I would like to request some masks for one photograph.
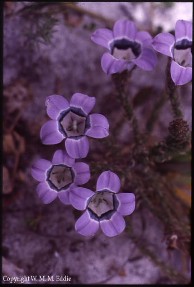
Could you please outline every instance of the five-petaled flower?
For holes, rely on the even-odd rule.
[[[104,115],[95,113],[89,114],[93,108],[95,104],[95,98],[79,93],[74,93],[69,103],[63,96],[57,95],[53,95],[48,97],[46,101],[47,113],[51,119],[43,125],[40,132],[40,136],[43,143],[50,145],[59,143],[65,138],[65,147],[68,154],[73,158],[83,158],[87,156],[89,149],[89,142],[87,136],[95,138],[103,138],[109,136],[109,125],[108,121]]]
[[[184,85],[192,80],[192,21],[178,20],[175,26],[175,36],[169,33],[161,33],[156,36],[153,40],[152,44],[155,50],[159,52],[172,58],[171,66],[170,69],[171,75],[173,82],[177,85]]]
[[[114,24],[113,31],[105,28],[99,29],[96,30],[91,37],[92,41],[110,50],[102,56],[101,63],[102,68],[105,73],[110,74],[119,73],[125,70],[130,70],[136,65],[142,69],[148,71],[153,70],[157,62],[157,58],[155,52],[152,47],[151,43],[152,39],[151,35],[145,31],[140,31],[138,32],[134,22],[125,19],[123,20],[119,20]]]
[[[120,180],[118,176],[114,173],[110,171],[105,171],[98,177],[96,190],[98,191],[94,192],[89,189],[83,188],[81,187],[73,188],[70,194],[70,202],[73,206],[75,208],[79,210],[86,210],[77,221],[75,225],[76,231],[82,235],[87,236],[93,236],[97,232],[100,226],[106,236],[111,237],[115,236],[119,234],[124,230],[126,225],[123,216],[130,215],[134,211],[135,207],[135,195],[132,193],[118,193],[120,186]]]
[[[72,189],[73,188],[86,183],[90,178],[90,170],[88,164],[81,162],[75,162],[75,159],[71,158],[66,152],[61,150],[57,150],[53,155],[52,162],[45,159],[39,159],[34,162],[31,169],[31,173],[34,179],[40,182],[37,187],[36,190],[41,200],[46,204],[51,203],[57,196],[65,204],[70,204],[69,199],[69,195]]]

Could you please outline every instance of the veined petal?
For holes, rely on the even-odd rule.
[[[82,235],[87,236],[94,236],[97,231],[98,231],[99,227],[99,222],[95,220],[91,219],[89,214],[88,211],[85,211],[82,215],[76,222],[75,226],[75,230]]]
[[[89,144],[88,140],[86,136],[83,136],[78,139],[71,138],[67,138],[65,142],[65,146],[68,154],[73,158],[85,158],[87,156],[89,149]]]
[[[103,171],[98,178],[97,183],[96,190],[98,191],[102,190],[107,189],[115,193],[117,193],[119,191],[121,183],[119,177],[114,173],[110,171]]]
[[[109,125],[108,121],[106,117],[100,114],[92,114],[89,116],[90,128],[86,131],[86,135],[87,135],[94,138],[103,138],[109,135]]]
[[[104,53],[101,59],[101,65],[104,72],[109,75],[110,74],[119,73],[123,71],[129,67],[129,63],[126,61],[121,59],[117,59],[108,53]]]
[[[143,44],[144,45],[150,45],[152,42],[152,38],[150,34],[148,32],[144,31],[139,31],[141,32],[137,32],[135,39],[135,41],[137,41]]]
[[[42,182],[40,183],[39,183],[36,189],[37,193],[39,197],[42,201],[44,204],[48,204],[52,202],[57,196],[57,192],[49,188],[48,184],[44,183],[46,182]]]
[[[71,158],[65,151],[61,150],[57,150],[54,154],[53,156],[52,163],[55,164],[63,164],[68,166],[71,167],[74,165],[75,161],[75,159]]]
[[[104,127],[97,126],[96,127],[90,128],[86,133],[86,135],[91,137],[94,138],[104,138],[108,136],[109,135],[109,131],[108,130],[103,128]]]
[[[48,170],[52,165],[53,164],[49,161],[44,159],[40,159],[36,160],[33,164],[31,168],[31,173],[32,177],[38,181],[41,181],[39,182],[46,180],[46,170]]]
[[[180,40],[184,38],[186,38],[192,41],[192,23],[191,21],[179,20],[176,22],[175,29],[175,35],[176,41]]]
[[[47,121],[42,127],[40,132],[40,136],[42,143],[47,145],[56,144],[60,143],[64,138],[64,135],[61,134],[58,129],[58,123],[57,121],[49,120],[51,121]]]
[[[121,233],[125,228],[126,224],[124,219],[119,213],[115,212],[112,217],[108,220],[104,220],[100,221],[100,226],[102,230],[106,236],[111,237],[115,236]]]
[[[108,44],[113,38],[113,34],[111,30],[104,28],[100,29],[98,29],[92,34],[91,39],[91,40],[97,44],[109,49],[109,44]]]
[[[136,35],[137,30],[135,25],[134,22],[130,21],[126,19],[121,19],[123,20],[119,20],[114,24],[113,31],[114,38],[118,38],[125,37],[129,38],[130,40],[134,40]]]
[[[58,95],[52,95],[48,97],[47,97],[46,101],[47,113],[50,118],[54,120],[56,120],[59,115],[62,111],[67,110],[69,108],[69,104],[67,100],[62,96]]]
[[[152,45],[155,50],[161,53],[170,57],[173,57],[173,54],[172,49],[175,43],[175,38],[172,34],[168,33],[159,33],[153,40]]]
[[[84,184],[89,181],[90,177],[90,169],[88,164],[81,162],[76,162],[74,166],[73,165],[73,169],[75,173],[75,178],[74,180],[75,184],[80,185]]]
[[[192,79],[192,68],[190,67],[185,67],[181,66],[174,61],[172,60],[170,71],[171,71],[171,75],[172,79],[176,86],[177,85],[183,85],[191,81]]]
[[[131,61],[134,63],[139,67],[144,70],[149,71],[153,70],[155,67],[157,63],[157,58],[154,50],[151,49],[143,46],[142,51],[139,57]]]
[[[96,101],[95,97],[90,97],[84,94],[80,93],[74,93],[70,101],[70,106],[72,107],[81,108],[86,115],[90,113],[94,106]]]
[[[72,188],[69,196],[70,202],[74,208],[79,209],[77,210],[82,210],[86,209],[87,205],[87,202],[89,198],[95,194],[94,192],[86,188],[78,187],[74,187],[76,188]]]
[[[119,202],[119,206],[118,206],[117,210],[120,214],[124,216],[126,215],[130,215],[135,209],[135,195],[132,193],[120,193],[116,195],[116,196]]]
[[[68,189],[62,190],[57,193],[58,195],[58,197],[63,204],[68,205],[70,204],[69,195],[71,191],[72,186],[75,186],[72,184]]]

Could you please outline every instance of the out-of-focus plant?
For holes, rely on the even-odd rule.
[[[30,23],[30,27],[26,28],[25,32],[27,43],[28,41],[28,45],[31,44],[35,45],[36,42],[36,44],[41,43],[46,45],[50,44],[52,37],[56,30],[55,29],[58,23],[58,19],[57,19],[53,16],[52,16],[48,13],[44,12],[46,13],[41,13],[41,15],[38,15],[38,13],[34,14],[33,13],[33,17],[36,17],[36,21],[33,21],[33,19]]]

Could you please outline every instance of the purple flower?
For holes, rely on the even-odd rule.
[[[92,41],[110,50],[102,56],[101,63],[102,68],[105,73],[110,74],[119,73],[125,70],[130,70],[136,65],[143,69],[148,71],[153,70],[157,62],[157,58],[155,52],[151,46],[152,38],[148,32],[142,31],[138,32],[134,22],[127,20],[119,20],[114,24],[113,31],[104,28],[96,30],[91,37]]]
[[[175,36],[169,33],[161,33],[156,36],[153,40],[153,46],[155,50],[159,52],[172,58],[171,66],[170,71],[173,82],[177,85],[184,85],[192,80],[192,21],[178,20],[175,27]]]
[[[85,211],[75,224],[75,228],[77,232],[85,236],[93,236],[97,232],[100,226],[106,236],[111,237],[115,236],[119,234],[124,230],[126,225],[123,216],[130,215],[134,211],[135,207],[135,197],[133,193],[122,193],[118,194],[120,187],[120,180],[118,176],[114,173],[110,171],[104,171],[99,177],[97,181],[97,192],[94,192],[88,189],[79,187],[77,188],[73,188],[70,194],[70,202],[76,209]]]
[[[86,183],[90,178],[90,172],[88,164],[81,162],[75,162],[75,159],[71,158],[67,153],[61,150],[57,150],[54,154],[51,162],[44,159],[40,159],[36,160],[32,166],[31,170],[31,174],[33,178],[40,182],[38,185],[36,190],[41,200],[46,204],[51,203],[57,196],[65,204],[70,204],[69,199],[69,194],[73,188]]]
[[[48,97],[46,101],[47,113],[52,120],[50,120],[43,125],[40,132],[40,136],[43,143],[49,145],[60,143],[65,138],[65,145],[67,153],[73,158],[83,158],[87,156],[89,149],[89,142],[87,136],[95,138],[103,138],[109,136],[109,124],[106,118],[101,114],[94,113],[90,115],[90,111],[91,111],[95,104],[95,98],[79,93],[74,93],[71,99],[70,103],[63,97],[59,95],[53,95]]]

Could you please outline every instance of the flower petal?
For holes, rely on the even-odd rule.
[[[42,143],[47,145],[56,144],[60,143],[64,138],[64,135],[61,134],[58,129],[58,123],[57,121],[49,120],[51,121],[47,121],[42,127],[40,132],[40,136]]]
[[[80,185],[84,184],[89,181],[90,177],[90,169],[88,164],[81,162],[77,162],[73,167],[73,169],[75,173],[75,178],[74,180],[75,184]]]
[[[95,194],[94,192],[88,189],[80,187],[74,187],[76,188],[72,188],[69,196],[70,202],[74,208],[79,209],[77,210],[82,210],[86,209],[88,199]]]
[[[119,213],[115,212],[112,217],[108,220],[104,220],[100,221],[100,226],[102,230],[106,236],[111,237],[115,236],[121,233],[125,228],[126,224],[124,219]]]
[[[116,196],[119,202],[119,206],[118,206],[117,210],[120,214],[124,216],[126,215],[130,215],[135,209],[135,195],[132,193],[119,193],[121,194],[117,194]]]
[[[139,31],[141,32],[137,32],[135,39],[135,41],[137,41],[143,44],[144,45],[150,45],[152,42],[152,38],[150,34],[148,32],[144,31]]]
[[[119,20],[114,24],[113,31],[114,38],[117,38],[126,37],[132,40],[134,40],[136,35],[137,30],[135,25],[134,22],[130,21],[126,19],[121,19],[123,20]]]
[[[129,69],[133,67],[135,65],[132,63],[130,63],[125,60],[119,59],[117,59],[108,53],[104,53],[101,59],[101,65],[104,72],[109,75],[110,74],[119,73],[127,69]]]
[[[77,220],[75,226],[75,230],[82,235],[87,236],[94,236],[97,231],[98,231],[99,227],[99,222],[95,220],[91,219],[89,214],[88,211],[85,211],[81,217]]]
[[[95,97],[90,97],[84,94],[80,93],[74,93],[70,101],[70,106],[72,107],[81,108],[86,115],[90,113],[94,106],[96,101]]]
[[[44,204],[48,204],[52,202],[57,196],[57,192],[49,188],[48,184],[44,182],[40,182],[42,183],[39,183],[36,189],[38,195],[40,199],[41,199]]]
[[[45,105],[46,105],[47,109],[47,113],[50,118],[54,120],[56,120],[59,114],[63,111],[68,109],[69,108],[69,104],[67,100],[62,96],[58,95],[52,95],[48,97],[47,97]]]
[[[151,49],[143,46],[142,51],[139,57],[131,61],[134,63],[139,67],[144,70],[149,71],[153,70],[157,63],[157,58],[154,50]]]
[[[186,38],[192,41],[192,23],[191,21],[179,20],[176,22],[175,29],[175,35],[176,41],[183,39],[181,38]]]
[[[96,190],[98,191],[102,190],[107,189],[115,193],[117,193],[119,191],[121,183],[119,177],[114,173],[110,171],[103,171],[98,178],[97,183]]]
[[[70,204],[69,195],[71,191],[72,186],[75,186],[72,184],[68,189],[59,191],[58,193],[58,197],[63,204],[68,205]]]
[[[38,181],[41,181],[39,182],[46,180],[46,169],[47,171],[50,167],[51,169],[52,163],[50,161],[43,159],[39,159],[35,161],[32,165],[31,169],[31,173],[32,177]]]
[[[89,116],[90,128],[86,131],[86,135],[87,135],[94,138],[103,138],[109,135],[109,125],[108,121],[106,117],[100,114],[92,114]]]
[[[53,156],[52,163],[55,164],[64,164],[70,167],[72,167],[74,164],[75,163],[75,159],[71,158],[65,151],[61,150],[57,150],[54,154]]]
[[[172,49],[175,43],[175,38],[172,34],[168,33],[159,33],[153,40],[152,45],[155,50],[161,53],[170,57],[173,57]]]
[[[86,136],[83,136],[78,139],[71,138],[67,138],[65,142],[65,146],[68,154],[73,158],[85,158],[87,156],[89,149],[89,144],[88,140]]]
[[[113,38],[113,34],[111,30],[104,28],[100,29],[98,29],[92,34],[91,39],[91,40],[97,44],[109,49],[109,44],[108,44]]]
[[[172,59],[171,68],[171,75],[173,82],[177,85],[183,85],[191,81],[192,79],[192,69],[193,68],[189,67],[184,68],[186,67],[181,66],[174,61]]]

